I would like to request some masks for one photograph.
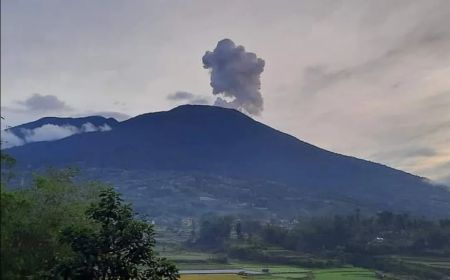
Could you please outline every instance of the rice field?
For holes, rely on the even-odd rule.
[[[287,265],[263,264],[232,261],[226,264],[196,263],[187,263],[179,264],[177,265],[183,269],[205,269],[227,269],[242,270],[260,273],[264,270],[269,272],[258,275],[242,275],[226,273],[220,274],[181,274],[181,280],[192,280],[196,279],[201,280],[223,280],[227,279],[234,280],[242,279],[265,280],[288,280],[301,279],[306,280],[310,279],[323,280],[366,280],[377,279],[375,273],[369,270],[355,267],[350,267],[319,269],[311,269]],[[191,256],[196,259],[199,256]],[[211,260],[211,257],[206,258]],[[187,259],[192,260],[192,258]]]
[[[415,257],[397,256],[392,257],[401,260],[406,263],[414,264],[418,264],[428,266],[434,268],[450,269],[450,258],[446,258],[428,257]]]
[[[314,279],[321,280],[362,280],[377,279],[374,272],[366,269],[352,267],[350,268],[327,269],[315,270],[313,271]]]
[[[205,274],[181,274],[181,280],[226,280],[224,279],[237,280],[243,279],[252,280],[307,280],[311,279],[320,280],[373,280],[378,279],[374,271],[357,267],[347,266],[343,267],[318,269],[301,267],[294,265],[269,264],[245,262],[236,260],[220,261],[220,256],[206,253],[178,251],[164,255],[175,262],[180,270],[228,270],[228,273]],[[390,257],[400,260],[406,264],[411,264],[424,265],[441,271],[450,271],[450,258],[419,257],[391,256]],[[260,275],[239,275],[237,272],[242,270],[260,273]],[[264,271],[268,271],[268,273],[261,273]],[[229,273],[232,269],[234,273]]]
[[[183,280],[232,280],[249,279],[235,274],[230,274],[210,275],[203,275],[191,274],[189,275],[182,275],[181,278]]]

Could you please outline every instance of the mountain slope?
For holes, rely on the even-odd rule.
[[[45,117],[38,120],[20,125],[14,127],[8,128],[9,132],[13,133],[20,138],[24,138],[24,130],[32,130],[41,127],[45,125],[66,126],[73,126],[77,128],[81,128],[84,124],[89,123],[97,127],[105,125],[105,124],[112,128],[116,126],[119,122],[113,118],[107,118],[100,116],[90,116],[88,117],[71,118],[51,117]]]
[[[185,105],[166,112],[151,113],[142,115],[117,124],[113,130],[75,135],[58,141],[33,143],[20,147],[11,148],[7,151],[19,160],[18,162],[33,168],[48,165],[62,166],[75,165],[85,168],[110,168],[126,170],[143,170],[147,173],[168,171],[210,174],[246,180],[261,180],[277,182],[306,192],[328,197],[342,196],[373,205],[381,209],[383,205],[401,209],[411,203],[416,203],[418,209],[430,208],[434,214],[450,213],[450,193],[442,188],[432,186],[419,177],[378,164],[330,152],[301,141],[253,120],[238,111],[211,106]]]

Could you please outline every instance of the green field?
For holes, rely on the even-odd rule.
[[[348,266],[337,268],[311,269],[292,265],[266,264],[245,262],[234,260],[229,260],[228,262],[218,263],[217,260],[221,257],[213,254],[193,252],[180,252],[166,253],[164,256],[174,261],[180,270],[197,270],[220,269],[239,269],[251,271],[260,272],[264,269],[268,269],[269,272],[261,275],[244,276],[233,274],[208,274],[204,275],[198,274],[193,274],[181,275],[181,279],[186,280],[196,279],[203,280],[248,279],[263,280],[290,280],[299,279],[338,280],[366,280],[377,279],[374,272],[366,269]]]
[[[165,251],[163,255],[176,263],[178,269],[183,271],[188,270],[242,270],[261,273],[260,275],[240,275],[223,272],[223,274],[182,274],[180,279],[187,280],[193,279],[206,280],[244,279],[265,280],[288,280],[301,279],[306,280],[310,279],[323,280],[363,280],[380,279],[376,272],[373,270],[357,267],[349,266],[318,268],[304,267],[300,265],[250,262],[239,260],[226,258],[224,255],[191,251],[186,251],[179,248],[174,248]],[[441,257],[423,257],[401,256],[380,256],[380,257],[393,260],[397,263],[404,265],[408,268],[424,268],[428,271],[435,271],[445,275],[450,272],[450,259]],[[308,255],[295,254],[295,252],[289,251],[283,252],[283,249],[267,249],[273,250],[274,254],[289,256],[288,260],[294,259],[297,260],[308,258]],[[393,273],[383,273],[387,278],[382,279],[410,279],[407,277],[416,272],[409,270],[409,272],[394,275]],[[423,280],[428,278],[422,275]],[[264,271],[268,271],[268,273],[262,273]]]
[[[236,275],[229,274],[211,275],[200,275],[195,274],[191,275],[182,275],[181,278],[183,280],[227,280],[231,280],[248,279],[248,277]]]
[[[252,276],[245,276],[226,274],[216,274],[202,275],[198,274],[182,275],[180,279],[203,279],[208,280],[231,279],[244,279],[267,280],[289,280],[298,279],[337,280],[364,280],[377,279],[374,272],[364,269],[352,267],[325,269],[309,270],[291,266],[286,266],[266,265],[262,266],[252,265],[245,265],[245,264],[240,267],[246,269],[253,269],[255,270],[260,267],[265,267],[270,269],[268,274]]]
[[[328,269],[321,269],[313,271],[314,279],[323,280],[362,280],[377,279],[377,278],[374,272],[366,269],[359,268],[353,267],[348,268]]]
[[[413,264],[418,264],[423,265],[434,268],[449,269],[450,271],[450,258],[424,257],[415,257],[397,256],[393,256],[393,258],[400,260],[406,263]]]

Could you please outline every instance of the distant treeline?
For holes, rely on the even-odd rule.
[[[391,258],[384,258],[379,256],[401,255],[450,257],[450,219],[432,220],[384,211],[372,216],[362,216],[357,209],[353,214],[344,216],[322,217],[299,219],[297,223],[289,227],[254,220],[238,219],[231,216],[207,216],[200,220],[200,229],[187,244],[194,247],[225,253],[230,257],[254,261],[289,263],[305,266],[313,266],[320,267],[347,264],[394,272],[420,274],[426,279],[438,279],[450,271],[434,271],[418,266],[411,268],[396,262]],[[311,257],[305,258],[295,258],[276,255],[266,249],[272,247],[278,247]]]
[[[380,212],[373,216],[361,216],[357,209],[354,214],[344,216],[338,215],[331,217],[318,217],[299,219],[293,226],[289,227],[253,220],[236,219],[231,216],[208,216],[201,219],[199,232],[192,242],[198,246],[213,249],[225,249],[232,238],[237,239],[249,244],[255,244],[276,245],[291,250],[312,253],[324,253],[331,254],[336,251],[340,255],[347,252],[351,253],[372,254],[409,254],[450,256],[450,219],[432,220],[416,217],[412,217],[407,214],[397,214],[387,211]]]

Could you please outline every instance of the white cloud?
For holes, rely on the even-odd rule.
[[[1,133],[1,148],[4,149],[16,146],[19,146],[24,144],[24,141],[13,133],[8,130],[2,130]]]
[[[104,125],[98,127],[99,131],[109,131],[113,129],[109,126],[109,125],[105,123]]]
[[[2,144],[3,149],[24,145],[28,143],[38,142],[43,141],[52,141],[62,139],[76,134],[94,132],[100,131],[98,132],[110,131],[112,128],[106,123],[97,127],[93,124],[89,122],[83,124],[80,128],[70,125],[66,125],[60,126],[52,124],[46,124],[42,126],[38,127],[34,129],[22,129],[21,131],[24,136],[25,137],[21,138],[9,130],[2,130],[1,138]]]
[[[61,139],[70,136],[74,134],[80,133],[80,131],[77,127],[68,125],[66,126],[59,126],[51,124],[47,124],[40,127],[31,130],[29,129],[23,129],[22,131],[25,136],[25,142],[28,143],[42,141],[51,141]]]
[[[96,126],[89,122],[88,122],[84,124],[83,124],[81,128],[81,131],[84,132],[94,132],[98,130],[98,128]]]

